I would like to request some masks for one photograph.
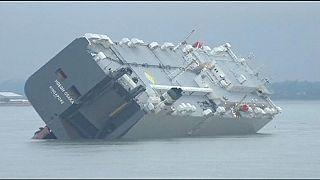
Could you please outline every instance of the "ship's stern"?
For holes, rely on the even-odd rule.
[[[140,85],[129,91],[117,80],[125,75],[130,77],[130,68],[121,68],[111,74],[106,74],[97,64],[88,50],[89,41],[85,38],[78,38],[71,43],[31,76],[28,79],[25,84],[25,93],[28,99],[36,111],[38,113],[52,133],[59,139],[92,138],[109,138],[111,139],[120,137],[140,119],[144,114],[140,107],[133,98],[146,89]]]

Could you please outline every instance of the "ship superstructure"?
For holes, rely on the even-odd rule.
[[[184,41],[176,45],[170,42],[161,43],[155,42],[145,42],[137,38],[124,38],[118,42],[114,42],[107,35],[87,33],[83,37],[76,39],[30,77],[27,81],[25,87],[25,92],[29,100],[55,137],[59,139],[92,138],[106,139],[125,138],[157,138],[195,136],[210,136],[220,134],[244,134],[255,133],[271,120],[282,110],[270,100],[270,92],[267,88],[265,79],[259,77],[257,73],[249,66],[245,58],[239,58],[233,52],[229,43],[213,48],[203,45],[200,41],[190,45]]]

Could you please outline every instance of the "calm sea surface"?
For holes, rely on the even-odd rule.
[[[31,140],[32,135],[39,127],[45,125],[32,107],[0,107],[0,178],[320,178],[320,101],[276,101],[275,103],[283,108],[283,112],[255,135],[235,136],[224,136],[208,138],[188,138],[153,140],[121,141],[85,141],[69,142],[53,140]]]

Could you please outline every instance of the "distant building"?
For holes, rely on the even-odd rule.
[[[7,105],[30,105],[29,101],[23,96],[19,94],[11,92],[0,92],[0,106]]]

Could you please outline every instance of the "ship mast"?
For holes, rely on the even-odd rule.
[[[188,35],[189,36],[185,36],[187,37],[175,47],[174,48],[173,50],[175,51],[177,49],[182,45],[187,44],[187,39],[189,39],[191,35],[195,32],[194,28]]]

